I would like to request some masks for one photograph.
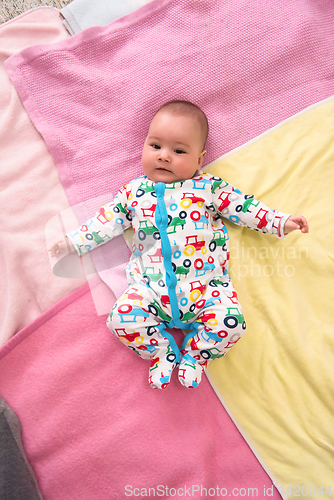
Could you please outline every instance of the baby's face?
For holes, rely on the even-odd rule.
[[[203,137],[202,136],[200,126],[197,121],[187,116],[177,116],[173,115],[167,111],[162,110],[156,114],[150,125],[147,137],[144,144],[142,156],[142,167],[146,176],[155,183],[159,182],[172,183],[192,178],[196,172],[201,168],[206,151],[202,150]]]

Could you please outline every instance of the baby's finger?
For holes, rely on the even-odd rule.
[[[55,243],[57,244],[53,244],[50,248],[49,246],[48,252],[49,250],[51,257],[56,257],[58,256],[60,252],[60,248],[59,243]]]
[[[308,222],[304,216],[300,216],[300,228],[303,233],[307,233],[309,230]]]

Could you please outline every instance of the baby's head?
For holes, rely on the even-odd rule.
[[[152,119],[143,149],[142,158],[142,167],[145,174],[152,181],[156,182],[172,183],[192,178],[202,166],[206,152],[204,148],[208,133],[208,121],[202,110],[192,103],[187,101],[169,101],[158,110]]]

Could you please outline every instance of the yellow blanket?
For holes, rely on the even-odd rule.
[[[334,204],[334,97],[308,109],[260,137],[209,165],[207,171],[230,182],[246,193],[252,194],[271,207],[293,214],[301,214],[308,218],[311,233],[304,235],[297,230],[282,240],[227,223],[230,237],[231,249],[230,273],[245,315],[247,326],[246,334],[227,356],[212,362],[208,367],[207,374],[218,396],[264,465],[280,484],[285,497],[301,497],[325,500],[334,494],[334,296],[333,266],[334,254],[333,222]]]

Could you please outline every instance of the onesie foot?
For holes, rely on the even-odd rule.
[[[194,388],[198,386],[201,381],[202,374],[204,370],[204,365],[200,364],[189,355],[186,355],[186,359],[184,356],[182,359],[179,368],[178,376],[180,383],[184,386],[188,388]]]
[[[177,363],[171,363],[167,361],[156,356],[151,361],[151,365],[149,371],[149,383],[151,388],[160,389],[165,389],[169,385],[172,373]]]

